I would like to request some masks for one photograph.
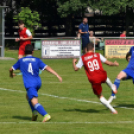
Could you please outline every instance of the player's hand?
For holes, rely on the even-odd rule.
[[[16,38],[15,41],[16,42],[20,41],[20,39],[18,38]]]
[[[20,40],[24,41],[25,39],[26,38],[20,37]]]
[[[77,59],[73,59],[73,63],[76,63],[77,61]]]
[[[84,32],[86,34],[89,32]]]
[[[119,66],[119,63],[116,61],[114,62],[115,66]]]
[[[61,78],[58,74],[57,78],[58,78],[61,83],[62,81],[62,76]]]

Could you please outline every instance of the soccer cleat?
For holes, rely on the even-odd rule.
[[[34,110],[32,114],[32,121],[37,121],[37,119],[38,115],[36,110]]]
[[[46,122],[50,120],[51,120],[51,116],[48,114],[47,114],[43,117],[43,121],[41,122]]]
[[[118,113],[115,109],[115,112],[112,112],[112,114],[118,114]]]

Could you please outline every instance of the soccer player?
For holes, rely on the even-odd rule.
[[[33,48],[32,45],[26,45],[25,50],[26,57],[19,59],[10,69],[10,77],[14,78],[13,77],[13,70],[17,70],[17,69],[21,70],[23,78],[24,85],[27,93],[29,105],[30,105],[32,112],[32,121],[36,121],[37,119],[37,112],[41,114],[43,117],[43,122],[49,121],[51,118],[51,116],[44,110],[43,106],[39,103],[38,102],[38,90],[40,89],[41,85],[41,80],[39,76],[39,69],[44,70],[46,70],[54,75],[58,78],[61,83],[62,81],[62,79],[55,71],[45,64],[38,58],[32,56],[33,52]]]
[[[103,63],[104,63],[110,66],[118,66],[119,64],[115,61],[114,63],[109,61],[104,57],[100,54],[98,53],[94,53],[94,47],[93,43],[89,43],[87,46],[87,50],[88,52],[82,56],[80,58],[77,64],[76,65],[77,59],[73,59],[73,67],[75,71],[77,71],[84,66],[85,71],[87,75],[88,79],[91,84],[95,95],[100,99],[101,103],[111,110],[111,111],[113,114],[117,114],[117,112],[108,102],[103,96],[102,93],[102,88],[101,84],[106,82],[108,81],[107,76],[107,74],[105,70],[103,69],[102,64]],[[117,91],[115,87],[111,87],[114,93],[115,93],[116,95]]]
[[[88,20],[85,16],[83,19],[83,21],[79,26],[79,33],[81,34],[82,40],[82,47],[83,53],[86,53],[87,51],[86,47],[89,42],[90,42],[89,39],[89,31]]]
[[[18,59],[22,58],[25,54],[25,46],[29,44],[31,44],[31,39],[33,38],[31,33],[25,26],[23,21],[21,20],[18,21],[19,30],[18,30],[20,38],[16,38],[15,41],[18,42],[20,41],[20,43],[18,55]]]
[[[130,50],[126,55],[126,60],[129,62],[127,67],[125,68],[127,69],[122,70],[117,76],[117,77],[114,82],[115,85],[118,90],[120,83],[121,80],[124,80],[133,79],[133,84],[134,82],[134,47],[132,46]],[[116,100],[116,97],[114,93],[112,91],[112,93],[108,101],[109,101],[110,104],[115,98]]]

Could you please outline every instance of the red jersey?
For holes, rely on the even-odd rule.
[[[123,34],[123,33],[119,36],[122,37],[126,37],[126,34]]]
[[[100,55],[99,53],[95,53],[91,52],[93,53],[87,53],[81,57],[82,59],[83,64],[85,69],[85,71],[90,82],[93,83],[101,83],[105,82],[106,77],[107,79],[107,74],[105,70],[103,69],[101,61]]]
[[[24,30],[19,30],[21,29],[18,30],[19,34],[19,36],[24,38],[28,38],[28,35],[26,33],[27,28],[22,29]],[[20,46],[23,46],[21,45],[26,46],[27,44],[31,44],[31,41],[29,40],[25,40],[27,41],[20,41]]]

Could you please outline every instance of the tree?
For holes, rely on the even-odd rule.
[[[57,5],[58,5],[58,9],[57,10],[59,14],[61,17],[66,19],[66,32],[67,36],[75,35],[72,33],[74,32],[73,27],[73,22],[75,18],[73,17],[78,14],[79,14],[79,15],[84,13],[85,10],[88,5],[88,3],[87,5],[88,0],[58,0]]]
[[[128,36],[130,22],[132,21],[132,23],[134,20],[134,18],[132,17],[134,14],[133,10],[134,8],[134,0],[92,0],[87,2],[89,3],[87,4],[91,5],[93,9],[97,9],[101,10],[104,15],[112,15],[122,13],[120,12],[125,13],[123,14],[127,16],[125,16],[126,18],[126,28],[127,34]],[[134,27],[134,23],[133,23],[133,27]]]
[[[17,22],[19,20],[23,20],[27,28],[33,33],[34,33],[34,28],[42,25],[38,22],[40,21],[39,15],[37,11],[33,11],[33,13],[29,7],[21,7],[21,12],[19,14],[15,15],[13,19]]]

